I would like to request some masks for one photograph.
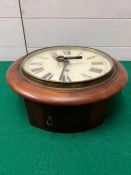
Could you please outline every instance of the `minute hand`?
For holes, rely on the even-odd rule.
[[[68,59],[67,61],[64,62],[64,66],[62,70],[61,74],[59,78],[59,80],[62,80],[63,75],[66,67],[69,63]]]

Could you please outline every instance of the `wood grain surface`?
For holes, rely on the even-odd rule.
[[[67,106],[80,105],[94,103],[96,102],[105,100],[111,97],[117,93],[124,87],[126,83],[128,78],[126,70],[123,67],[118,61],[114,61],[117,68],[117,69],[113,70],[115,71],[112,77],[96,85],[90,87],[86,87],[79,89],[55,88],[43,86],[36,85],[24,78],[20,72],[19,68],[21,61],[22,63],[22,57],[15,62],[11,65],[7,73],[7,81],[11,88],[17,93],[22,96],[26,99],[41,103],[43,103],[53,105],[69,105]]]

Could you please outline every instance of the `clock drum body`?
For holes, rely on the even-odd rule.
[[[127,81],[127,74],[125,70],[121,64],[117,61],[106,54],[100,51],[94,49],[81,47],[69,46],[63,46],[61,47],[54,47],[42,49],[20,58],[12,64],[8,70],[7,75],[7,81],[11,88],[17,93],[24,98],[25,103],[30,123],[35,126],[42,129],[51,131],[60,132],[76,132],[84,130],[93,128],[97,126],[102,123],[105,115],[106,107],[106,101],[120,91],[125,85]],[[42,58],[40,58],[42,53],[46,55],[42,55],[45,63],[42,63]],[[47,58],[50,57],[48,54],[52,56],[52,60],[52,62]],[[51,72],[53,66],[57,68]],[[58,55],[52,55],[52,51]],[[76,75],[78,71],[78,80]],[[87,52],[91,52],[91,56]],[[49,67],[46,63],[50,64]],[[54,65],[50,65],[54,62]],[[100,52],[100,58],[97,54],[99,55]],[[38,56],[38,59],[35,58]],[[46,51],[49,53],[45,53]],[[89,64],[85,62],[89,62]]]

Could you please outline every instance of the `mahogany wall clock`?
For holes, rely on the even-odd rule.
[[[11,65],[7,73],[7,81],[11,88],[17,93],[24,98],[24,99],[28,114],[30,123],[35,126],[43,129],[52,131],[61,132],[75,132],[84,130],[92,128],[102,123],[104,118],[106,102],[109,98],[113,96],[121,90],[125,85],[127,81],[127,74],[125,70],[121,64],[117,61],[101,51],[91,48],[75,46],[58,46],[54,47],[50,47],[41,49],[33,52],[19,59]]]

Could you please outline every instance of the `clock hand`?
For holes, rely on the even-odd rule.
[[[82,59],[82,56],[70,56],[68,57],[63,57],[66,59]]]
[[[61,56],[57,56],[56,59],[58,62],[64,62],[64,60],[73,59],[82,59],[82,56],[69,56],[65,57],[60,55]]]
[[[64,60],[64,66],[62,70],[61,75],[60,74],[59,80],[63,80],[62,79],[65,69],[69,63],[69,61],[68,60]]]

